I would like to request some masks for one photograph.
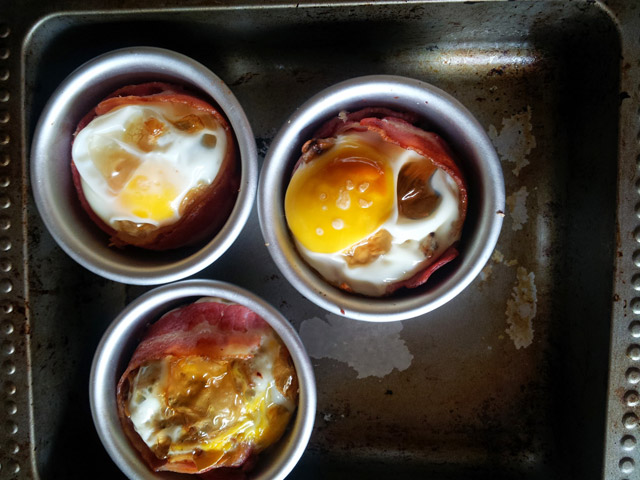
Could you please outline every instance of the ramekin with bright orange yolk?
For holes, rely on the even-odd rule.
[[[218,173],[227,150],[227,138],[224,129],[211,113],[197,110],[186,104],[165,102],[124,105],[95,118],[77,134],[72,147],[72,158],[79,173],[85,198],[93,211],[109,226],[115,230],[133,231],[138,228],[158,228],[175,223],[180,219],[191,198],[212,183]]]
[[[287,221],[301,256],[330,283],[348,290],[370,296],[379,296],[388,293],[390,285],[408,279],[431,263],[460,238],[461,224],[458,187],[453,178],[429,159],[410,149],[406,149],[383,139],[377,132],[352,130],[321,141],[321,152],[310,161],[300,162],[291,179],[285,197],[285,212]]]

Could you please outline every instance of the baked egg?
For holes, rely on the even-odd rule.
[[[285,195],[285,213],[287,222],[298,250],[303,259],[330,283],[346,290],[369,296],[381,296],[390,293],[403,283],[426,270],[459,241],[466,210],[466,188],[459,170],[448,168],[453,162],[447,147],[437,135],[423,131],[386,109],[367,109],[372,119],[362,117],[359,112],[341,115],[343,122],[329,130],[332,136],[307,142],[303,148],[303,155],[296,166]],[[444,154],[447,158],[445,164],[440,163]]]
[[[153,83],[125,87],[122,96],[107,97],[89,114],[90,120],[81,122],[74,139],[71,152],[74,181],[84,207],[100,227],[112,235],[112,244],[119,246],[128,244],[157,249],[174,248],[210,232],[227,216],[237,193],[237,187],[217,184],[234,183],[235,147],[227,122],[212,106],[172,85]],[[204,218],[199,223],[194,214],[199,208]],[[221,220],[214,217],[211,209],[220,213]],[[191,231],[186,233],[174,232],[173,228]],[[198,205],[209,201],[205,209]]]
[[[172,312],[159,319],[160,328],[143,341],[134,355],[132,362],[119,383],[119,409],[144,445],[143,455],[153,469],[189,473],[201,473],[218,467],[238,467],[280,439],[297,406],[298,387],[296,373],[287,349],[272,328],[248,309],[219,299],[207,298]],[[258,317],[250,319],[250,326],[245,320],[252,315]]]
[[[224,130],[212,115],[192,112],[190,108],[182,104],[160,103],[162,104],[126,105],[97,117],[78,133],[73,144],[72,157],[81,177],[84,194],[90,206],[104,222],[117,230],[123,229],[123,222],[161,227],[176,222],[184,212],[182,207],[188,197],[212,182],[218,172],[226,150],[226,138]]]

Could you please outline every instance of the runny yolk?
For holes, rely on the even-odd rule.
[[[332,253],[340,251],[367,237],[378,229],[390,215],[393,205],[394,191],[392,171],[384,157],[370,146],[357,141],[357,137],[345,136],[342,141],[301,167],[294,174],[285,195],[285,213],[289,227],[297,240],[310,251],[321,253]]]
[[[168,182],[158,179],[151,179],[143,175],[136,175],[131,180],[121,192],[119,196],[121,202],[128,210],[138,217],[159,222],[172,218],[174,214],[174,210],[171,205],[178,195],[176,188]]]

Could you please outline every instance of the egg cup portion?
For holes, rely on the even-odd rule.
[[[240,178],[237,166],[237,150],[232,130],[225,118],[211,105],[178,85],[157,82],[125,86],[107,96],[81,120],[74,135],[71,164],[72,178],[82,206],[96,224],[110,236],[110,245],[118,247],[133,246],[154,250],[166,250],[200,243],[216,234],[228,217],[236,201]]]
[[[215,469],[235,469],[250,470],[258,454],[276,442],[283,434],[296,408],[298,399],[298,380],[289,352],[269,324],[249,308],[215,298],[203,298],[196,302],[180,307],[167,313],[151,326],[135,351],[117,386],[118,413],[126,435],[152,470],[199,474]]]
[[[437,134],[425,131],[414,125],[418,118],[415,114],[398,112],[385,108],[368,107],[352,113],[344,111],[323,125],[302,147],[302,155],[296,165],[285,195],[285,215],[299,253],[326,281],[346,291],[371,296],[389,295],[401,287],[414,288],[426,282],[433,272],[458,256],[456,245],[460,238],[467,208],[467,184],[448,146]]]
[[[296,109],[283,125],[271,143],[261,171],[258,192],[258,210],[261,229],[270,254],[282,274],[303,297],[332,313],[359,320],[385,322],[418,317],[445,304],[465,289],[480,272],[490,257],[499,235],[505,208],[504,182],[499,159],[483,127],[459,101],[440,89],[419,80],[391,75],[371,75],[347,80],[323,89]],[[396,235],[400,241],[411,230],[412,235],[394,246],[414,244],[413,255],[416,270],[407,269],[408,278],[383,275],[382,280],[370,271],[355,279],[334,275],[339,271],[366,272],[360,266],[348,267],[361,261],[374,266],[388,260],[391,268],[396,262],[390,250]],[[317,175],[309,175],[322,189],[315,190],[314,183],[301,182],[300,199],[295,194],[287,201],[287,189],[296,174],[315,170],[340,173],[326,185]],[[351,170],[383,179],[376,188],[341,174]],[[406,167],[400,162],[380,161],[381,154],[395,149],[411,160]],[[431,222],[430,213],[424,218],[411,218],[435,211],[447,213],[438,227],[435,223],[421,231],[425,219]],[[299,235],[295,224],[307,210],[314,213],[306,219],[312,222],[303,228],[308,234]],[[354,133],[366,139],[366,147],[347,148]],[[336,148],[340,152],[336,165],[322,156]],[[312,264],[306,257],[324,256],[325,265]],[[430,162],[440,173],[429,175],[430,169],[418,166]],[[333,235],[326,252],[314,251]],[[431,231],[448,241],[434,245]],[[423,126],[446,141],[446,145],[433,134],[418,130],[415,125]],[[354,236],[341,237],[346,226]],[[433,249],[430,265],[422,263]],[[345,139],[338,141],[336,133],[343,130]],[[393,224],[382,225],[395,218],[402,229]],[[457,236],[463,218],[465,223],[458,241]],[[457,200],[457,206],[447,206],[451,200]],[[449,225],[451,234],[439,228]],[[393,210],[401,205],[402,216]],[[396,188],[395,180],[399,176],[402,181]],[[301,245],[311,253],[304,254]],[[398,199],[397,191],[405,192]]]
[[[69,74],[52,94],[39,117],[33,136],[30,159],[30,185],[38,212],[51,237],[71,258],[90,271],[107,279],[128,284],[151,285],[171,282],[193,275],[215,262],[236,240],[249,218],[256,192],[258,173],[257,150],[251,126],[242,107],[229,87],[206,66],[178,52],[159,48],[134,46],[107,52],[88,61]],[[99,159],[94,169],[87,168],[81,157],[90,157]],[[91,121],[96,122],[92,140],[83,139]],[[84,150],[71,167],[72,151],[83,144]],[[214,157],[212,162],[201,162],[204,154]],[[100,105],[110,110],[105,113],[95,110]],[[79,177],[88,171],[92,173],[83,181]],[[219,164],[218,175],[209,167]]]
[[[214,280],[187,280],[157,287],[128,304],[106,330],[96,350],[91,367],[89,393],[92,416],[98,434],[107,452],[126,477],[144,480],[205,478],[267,480],[284,480],[303,455],[311,435],[316,415],[316,385],[311,361],[294,327],[279,311],[259,297],[237,286]]]

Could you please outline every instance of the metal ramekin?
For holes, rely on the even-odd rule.
[[[209,280],[187,280],[154,288],[128,305],[107,329],[99,344],[92,363],[90,381],[90,403],[95,426],[102,442],[114,462],[132,480],[168,478],[164,475],[151,471],[131,445],[123,431],[117,414],[116,393],[117,383],[145,329],[169,310],[194,301],[202,297],[217,297],[246,306],[267,321],[280,337],[290,352],[298,376],[299,386],[299,399],[297,411],[288,430],[278,443],[260,454],[256,467],[248,474],[251,480],[283,479],[294,467],[304,452],[312,431],[316,412],[316,386],[312,365],[298,334],[288,321],[274,308],[262,299],[239,287],[222,282]],[[194,479],[191,474],[174,475],[170,478]]]
[[[504,214],[505,196],[504,180],[499,160],[489,139],[482,127],[464,106],[444,91],[423,82],[398,76],[375,75],[352,79],[333,86],[317,94],[295,111],[276,136],[265,159],[258,188],[258,209],[261,228],[270,253],[281,272],[301,294],[330,312],[360,320],[383,322],[412,318],[433,310],[455,297],[476,277],[490,257],[498,238]],[[426,284],[414,289],[403,289],[388,297],[374,298],[347,293],[330,285],[302,260],[297,251],[286,224],[284,212],[284,195],[295,163],[300,156],[301,147],[318,127],[344,110],[351,111],[373,106],[386,107],[400,111],[412,111],[419,115],[421,124],[441,135],[455,152],[467,179],[469,187],[469,207],[461,241],[460,256],[434,274]]]
[[[124,283],[144,285],[157,284],[178,280],[198,272],[213,262],[228,249],[237,237],[248,219],[255,196],[258,174],[256,145],[251,127],[238,101],[222,80],[201,64],[181,54],[163,49],[147,47],[132,47],[106,53],[82,65],[66,78],[52,96],[41,115],[33,138],[31,154],[31,185],[39,213],[52,236],[65,252],[84,267],[103,277]],[[241,182],[237,201],[227,221],[213,239],[201,248],[185,248],[163,252],[110,248],[108,244],[108,236],[93,223],[81,206],[71,178],[70,163],[72,136],[80,119],[103,98],[120,87],[150,81],[163,81],[179,84],[210,97],[228,119],[237,139],[240,154]]]

